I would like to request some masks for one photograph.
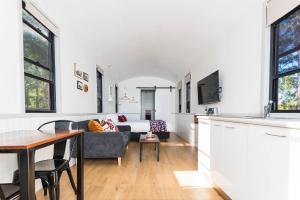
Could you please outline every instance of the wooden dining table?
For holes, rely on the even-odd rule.
[[[84,168],[83,149],[84,139],[83,135],[85,130],[55,131],[22,130],[18,131],[6,132],[0,133],[0,153],[17,153],[19,158],[20,184],[20,190],[21,200],[35,200],[35,151],[50,145],[61,142],[74,137],[77,139],[77,200],[84,200]],[[1,164],[5,164],[3,161]]]

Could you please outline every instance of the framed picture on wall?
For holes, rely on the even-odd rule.
[[[77,89],[82,90],[83,90],[83,83],[81,81],[77,81]]]
[[[84,79],[87,83],[89,80],[89,75],[87,73],[83,72],[83,81]]]
[[[78,78],[83,79],[83,72],[82,71],[78,69],[78,66],[75,62],[74,65],[74,76]]]

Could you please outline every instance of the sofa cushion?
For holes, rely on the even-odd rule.
[[[90,120],[88,123],[88,130],[92,132],[97,132],[99,133],[104,132],[104,128],[100,125],[100,123],[94,120]]]
[[[101,125],[104,129],[104,131],[109,132],[119,132],[119,131],[118,127],[114,124],[112,120],[108,119],[109,120],[101,120],[100,123]]]

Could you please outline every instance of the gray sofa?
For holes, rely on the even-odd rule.
[[[83,129],[87,132],[84,135],[84,158],[118,158],[118,164],[121,165],[121,159],[125,154],[128,144],[130,140],[130,128],[126,127],[118,126],[121,132],[117,133],[115,132],[111,132],[97,133],[88,131],[88,124],[89,120],[84,121],[80,121],[72,125],[79,129]],[[76,157],[76,145],[73,146],[74,150],[72,152],[72,157]]]

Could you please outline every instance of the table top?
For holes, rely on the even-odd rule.
[[[57,131],[54,130],[50,131],[26,130],[20,130],[18,131],[6,132],[0,133],[0,150],[22,150],[38,148],[48,144],[51,144],[59,141],[62,140],[74,137],[80,135],[84,133],[84,130],[75,130],[65,131],[61,130]]]
[[[152,138],[147,138],[147,135],[145,135],[141,134],[140,137],[140,138],[139,142],[142,143],[159,143],[160,141],[157,135],[156,134],[152,134],[155,136]]]

